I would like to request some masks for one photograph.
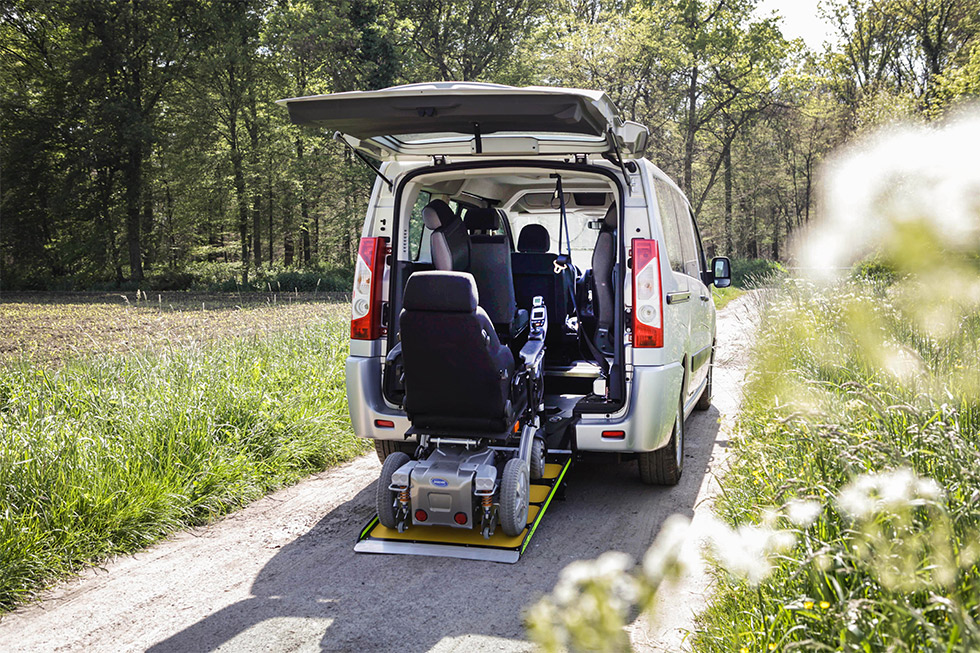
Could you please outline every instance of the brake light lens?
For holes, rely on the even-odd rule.
[[[662,289],[658,242],[650,239],[632,239],[632,265],[633,275],[632,279],[633,299],[633,346],[643,348],[663,348],[663,310]]]
[[[351,337],[358,340],[374,340],[381,336],[381,303],[382,284],[386,251],[386,237],[371,237],[360,240],[355,272],[352,302]]]

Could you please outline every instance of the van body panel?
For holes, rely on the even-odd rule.
[[[684,371],[679,362],[667,365],[634,367],[628,409],[625,415],[620,417],[584,416],[576,426],[576,445],[580,451],[608,452],[644,452],[656,450],[666,446],[670,438],[674,419],[676,402],[674,398],[679,396]],[[621,430],[627,435],[621,440],[602,439],[602,431]]]
[[[404,411],[389,407],[382,396],[381,357],[367,358],[351,356],[346,359],[345,370],[349,412],[353,431],[359,437],[371,439],[392,440],[404,440],[404,433],[412,426]],[[394,428],[379,428],[374,425],[377,419],[394,421]]]

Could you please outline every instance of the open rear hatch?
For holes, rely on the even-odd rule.
[[[349,145],[380,160],[420,159],[436,156],[451,156],[619,153],[638,156],[646,146],[648,131],[645,126],[621,119],[615,106],[604,92],[597,91],[543,87],[513,87],[501,85],[463,82],[443,82],[400,86],[376,91],[359,91],[279,100],[279,104],[286,106],[293,123],[316,126],[339,133]]]

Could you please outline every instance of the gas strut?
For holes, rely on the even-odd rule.
[[[335,131],[332,138],[342,143],[378,176],[387,184],[389,191],[393,191],[393,182],[384,175],[379,168],[364,155],[344,139],[340,131]]]

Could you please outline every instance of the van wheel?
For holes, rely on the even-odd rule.
[[[505,534],[512,537],[520,534],[526,528],[529,503],[529,488],[528,473],[524,462],[518,458],[511,458],[505,465],[501,482],[499,504],[499,514],[500,524]]]
[[[411,460],[404,452],[393,452],[385,459],[380,476],[378,480],[376,496],[376,504],[379,521],[385,527],[391,529],[398,529],[398,517],[395,505],[395,495],[389,488],[391,484],[392,475],[402,466]]]
[[[694,408],[699,411],[705,411],[710,408],[713,396],[712,386],[713,382],[714,352],[714,347],[713,345],[704,389]]]
[[[684,439],[684,433],[683,390],[678,405],[671,437],[666,447],[655,451],[638,454],[639,471],[642,482],[649,485],[674,486],[679,482],[683,469],[684,457],[683,453]]]
[[[375,449],[380,462],[384,463],[387,457],[396,452],[400,452],[410,456],[414,453],[417,445],[413,442],[407,442],[388,440],[376,440],[374,442]]]

